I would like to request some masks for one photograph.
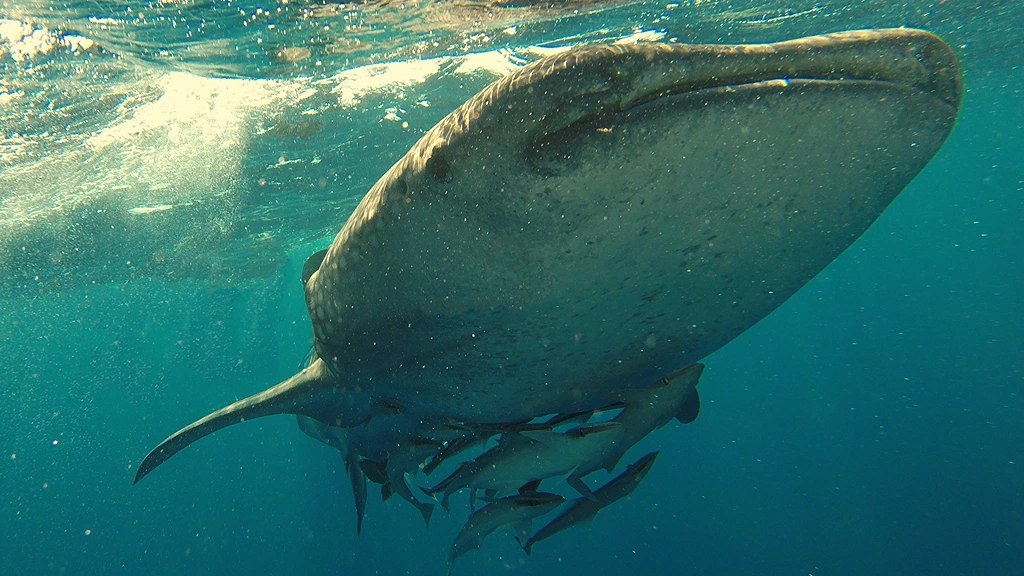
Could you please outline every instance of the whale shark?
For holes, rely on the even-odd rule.
[[[134,477],[136,483],[183,449],[222,428],[264,416],[289,413],[345,432],[337,438],[353,488],[360,527],[365,504],[366,470],[380,471],[360,462],[417,461],[406,452],[413,437],[442,446],[429,467],[497,434],[529,440],[537,420],[557,414],[571,418],[624,401],[627,397],[681,366],[694,365],[774,311],[860,237],[937,153],[954,126],[962,95],[959,63],[948,45],[930,33],[909,28],[841,32],[767,44],[701,45],[649,43],[577,46],[531,63],[485,87],[433,127],[369,189],[327,249],[313,254],[304,267],[302,291],[313,330],[310,364],[272,387],[207,414],[164,439],[141,461]],[[671,413],[684,422],[695,416],[696,396]],[[376,478],[395,483],[404,464]],[[517,466],[508,466],[503,482],[514,482]],[[597,506],[603,496],[599,489],[586,501]],[[618,423],[637,432],[653,426]],[[610,461],[593,458],[590,467]]]

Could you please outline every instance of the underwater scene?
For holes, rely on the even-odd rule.
[[[1015,1],[606,0],[104,1],[0,0],[0,575],[559,574],[971,575],[1021,573],[1024,550],[1024,5]]]

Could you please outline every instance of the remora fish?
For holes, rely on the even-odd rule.
[[[412,494],[407,475],[416,473],[427,459],[438,454],[442,448],[438,443],[420,438],[414,438],[392,449],[383,467],[386,483],[382,487],[382,499],[386,500],[392,491],[417,508],[428,526],[434,508],[434,504],[421,502]]]
[[[299,415],[297,419],[298,427],[307,435],[338,450],[341,455],[345,471],[350,480],[357,519],[357,537],[361,535],[361,528],[365,513],[366,500],[367,496],[366,477],[359,463],[358,455],[351,449],[349,440],[344,429],[331,427],[311,418]]]
[[[529,494],[520,494],[495,500],[473,513],[454,541],[448,555],[449,573],[454,560],[470,551],[478,548],[487,536],[504,527],[524,523],[552,511],[565,501],[563,497],[555,494],[534,492]]]
[[[623,404],[622,411],[609,422],[620,424],[615,435],[609,437],[609,442],[602,445],[603,451],[591,454],[592,459],[576,468],[566,482],[582,494],[592,499],[592,493],[581,478],[599,469],[611,472],[624,454],[633,446],[654,430],[662,427],[674,418],[684,423],[693,422],[699,410],[699,399],[696,388],[704,368],[703,364],[697,363],[674,371],[647,388],[623,391],[614,396]]]
[[[421,502],[413,496],[408,484],[407,474],[416,472],[426,459],[439,453],[443,448],[440,443],[414,434],[421,428],[405,420],[402,414],[378,416],[364,426],[349,429],[330,426],[304,416],[298,416],[299,428],[307,435],[339,450],[345,464],[345,469],[351,480],[357,513],[357,535],[360,531],[365,509],[367,479],[382,485],[382,499],[387,500],[392,491],[416,507],[428,525],[433,511],[433,504]],[[414,435],[408,438],[401,430],[407,430]]]
[[[850,31],[777,43],[731,46],[660,44],[582,46],[530,64],[487,87],[432,128],[368,192],[322,258],[315,257],[305,293],[317,358],[307,368],[277,385],[211,413],[169,436],[138,465],[136,482],[187,445],[226,426],[275,413],[299,414],[342,427],[361,427],[380,400],[396,405],[425,422],[450,419],[471,424],[527,421],[542,415],[597,410],[616,389],[642,387],[670,368],[698,362],[777,308],[859,237],[936,153],[954,125],[961,97],[959,67],[953,51],[937,37],[915,29]]]
[[[530,556],[534,544],[555,534],[591,519],[603,508],[633,492],[640,482],[648,473],[653,464],[659,452],[653,452],[644,456],[634,463],[628,466],[625,471],[594,492],[595,499],[581,498],[575,500],[566,510],[531,537],[523,546],[524,551]]]
[[[615,423],[599,423],[576,427],[564,433],[549,431],[527,431],[504,436],[498,446],[463,464],[447,478],[434,487],[423,491],[432,496],[437,492],[443,492],[442,507],[447,511],[449,497],[453,493],[464,488],[469,488],[471,508],[475,506],[476,492],[485,489],[489,498],[508,494],[531,482],[568,474],[581,465],[590,462],[606,451],[607,444],[617,437],[620,425]]]

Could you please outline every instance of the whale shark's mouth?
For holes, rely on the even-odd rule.
[[[562,61],[556,56],[540,66],[538,72],[565,77],[571,83],[577,80],[569,71],[581,61],[606,60],[616,66],[590,62],[589,76],[576,83],[580,89],[549,109],[531,134],[532,148],[548,135],[596,116],[630,110],[658,100],[682,95],[734,90],[738,91],[770,87],[875,84],[927,93],[955,109],[959,105],[962,89],[958,64],[953,53],[927,33],[913,30],[866,30],[816,36],[778,43],[728,46],[716,45],[661,45],[641,46],[629,53],[606,46],[585,47],[573,52]],[[509,82],[508,93],[515,92],[515,82]],[[522,74],[532,81],[533,74]],[[488,98],[484,101],[489,105],[495,102]]]
[[[811,37],[774,44],[758,44],[726,47],[713,45],[686,46],[687,54],[678,56],[679,75],[665,83],[656,78],[637,86],[637,93],[622,99],[622,108],[635,106],[664,96],[717,88],[740,88],[745,85],[773,82],[872,82],[897,84],[930,93],[952,105],[959,104],[961,92],[958,64],[949,50],[937,50],[933,43],[918,42],[925,33],[912,34],[905,31],[873,31],[869,30]],[[671,76],[671,66],[664,76]]]

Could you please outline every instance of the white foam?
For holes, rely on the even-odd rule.
[[[7,44],[9,53],[13,60],[20,62],[41,54],[46,54],[53,50],[58,42],[55,34],[44,28],[35,28],[28,24],[14,20],[0,18],[0,42]]]
[[[399,91],[422,83],[439,72],[442,64],[448,60],[447,58],[434,58],[365,66],[349,69],[327,80],[335,84],[331,92],[339,95],[339,103],[344,106],[355,106],[368,94],[376,92]]]
[[[163,92],[160,97],[133,110],[128,118],[104,129],[89,139],[86,144],[97,150],[115,143],[124,142],[143,133],[166,129],[168,143],[172,145],[187,144],[192,146],[204,143],[228,144],[250,112],[280,101],[295,98],[299,85],[282,81],[206,78],[183,72],[170,72],[157,82]]]
[[[128,210],[129,213],[135,215],[147,215],[167,211],[172,209],[176,206],[167,204],[152,206],[142,206],[133,208]]]

